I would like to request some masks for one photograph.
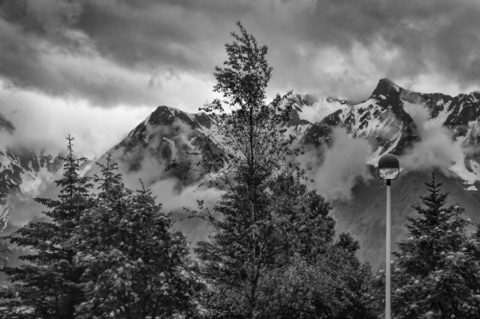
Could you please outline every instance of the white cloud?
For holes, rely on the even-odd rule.
[[[360,138],[353,138],[349,136],[344,128],[335,128],[332,135],[333,141],[332,145],[326,149],[307,152],[305,156],[300,159],[306,167],[312,168],[312,177],[314,180],[312,187],[315,189],[328,200],[336,200],[334,199],[346,200],[350,199],[352,195],[351,191],[353,187],[359,179],[367,180],[371,178],[368,168],[366,164],[368,159],[372,154],[372,148],[368,141]]]
[[[2,136],[2,144],[11,143],[24,145],[38,151],[43,150],[54,155],[60,151],[66,149],[66,142],[65,137],[69,134],[75,137],[74,145],[76,154],[91,157],[101,156],[104,152],[117,143],[132,129],[141,121],[145,119],[154,109],[150,107],[140,107],[134,108],[124,105],[109,109],[100,108],[91,106],[84,100],[72,98],[68,99],[51,97],[41,93],[10,88],[0,85],[0,111],[17,127],[12,137]]]
[[[184,188],[180,188],[178,180],[171,179],[167,179],[156,182],[149,188],[153,191],[151,192],[157,196],[157,202],[162,204],[163,208],[167,212],[174,210],[182,209],[184,207],[188,209],[197,209],[197,200],[202,200],[206,202],[204,203],[210,207],[219,200],[223,192],[213,188],[199,187],[196,185],[189,186]]]
[[[415,108],[411,108],[410,114],[418,129],[420,141],[414,144],[412,148],[406,151],[406,154],[399,159],[402,167],[408,170],[419,170],[435,168],[442,169],[444,173],[448,174],[450,166],[463,158],[463,149],[460,141],[455,141],[451,132],[438,121],[430,120],[429,112],[427,108],[421,105]]]

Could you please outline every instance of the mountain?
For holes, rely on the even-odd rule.
[[[191,165],[195,158],[193,153],[198,152],[200,157],[205,151],[204,139],[198,137],[208,135],[213,127],[217,125],[216,120],[209,117],[203,113],[191,114],[166,106],[159,106],[150,116],[135,128],[118,144],[109,151],[115,160],[119,162],[124,172],[131,174],[136,172],[143,173],[147,169],[151,170],[141,179],[149,185],[160,179],[168,177],[176,178],[186,184],[191,184],[198,180],[199,176],[192,176],[186,167]],[[165,175],[165,166],[173,160],[177,161],[180,167],[185,167],[185,169],[176,169]],[[151,169],[158,170],[152,173]]]
[[[311,126],[305,135],[305,142],[317,145],[328,139],[333,128],[344,127],[352,139],[366,139],[372,147],[372,152],[366,162],[369,167],[371,178],[357,181],[353,187],[351,197],[347,200],[333,199],[334,214],[339,229],[351,232],[359,240],[362,248],[359,256],[377,266],[384,260],[385,216],[385,187],[382,181],[377,178],[374,167],[382,154],[393,153],[399,157],[402,170],[399,179],[393,182],[392,190],[393,234],[395,240],[402,240],[405,236],[404,225],[414,210],[410,206],[420,204],[419,196],[426,194],[425,182],[430,180],[430,171],[435,171],[438,178],[443,184],[443,190],[449,193],[450,204],[458,203],[465,208],[468,216],[475,222],[480,221],[480,214],[477,210],[480,205],[480,195],[477,189],[480,185],[479,137],[480,93],[474,92],[453,97],[441,93],[423,94],[404,89],[387,79],[382,79],[367,100],[355,104],[345,103],[345,107],[339,109]]]
[[[361,243],[360,257],[376,266],[384,260],[385,212],[384,183],[376,177],[375,165],[384,153],[392,153],[399,156],[402,166],[400,178],[393,183],[393,219],[394,239],[399,240],[405,236],[404,224],[412,212],[411,205],[420,203],[419,196],[426,193],[423,183],[430,179],[432,169],[444,184],[444,190],[450,193],[450,201],[460,203],[474,221],[480,221],[480,215],[475,209],[480,206],[480,196],[477,190],[480,185],[480,159],[477,147],[479,140],[480,93],[461,94],[454,97],[440,93],[424,94],[404,89],[387,79],[381,79],[369,97],[359,103],[333,98],[318,100],[311,96],[294,95],[291,99],[293,106],[291,120],[285,124],[288,133],[297,133],[299,142],[305,149],[315,151],[316,160],[313,165],[322,166],[331,149],[335,147],[337,130],[344,130],[351,141],[365,143],[371,148],[363,164],[368,173],[355,179],[348,196],[327,198],[332,202],[338,229],[351,232]],[[165,171],[165,165],[173,160],[185,167],[192,167],[204,151],[206,139],[213,145],[220,140],[215,134],[216,126],[222,124],[202,113],[190,114],[171,107],[159,106],[149,117],[130,132],[127,137],[111,150],[113,157],[117,161],[129,180],[141,178],[148,185],[161,185],[155,188],[161,197],[167,186],[175,188],[174,195],[181,199],[184,190],[197,184],[203,179],[200,173],[191,175],[185,170]],[[193,242],[207,238],[205,226],[189,220],[179,224]],[[161,184],[162,179],[176,182]],[[179,198],[179,209],[183,204]]]
[[[290,98],[293,108],[290,121],[284,127],[287,134],[297,134],[297,144],[306,149],[306,156],[300,159],[317,181],[309,187],[318,189],[332,204],[338,230],[351,232],[361,242],[360,258],[377,266],[384,260],[385,214],[385,183],[377,177],[375,167],[382,154],[392,153],[399,157],[402,169],[399,179],[393,181],[393,237],[398,241],[405,236],[404,224],[413,211],[409,205],[420,204],[419,196],[427,193],[423,183],[429,180],[431,171],[435,171],[445,190],[450,193],[450,201],[466,208],[468,216],[475,221],[480,221],[480,214],[475,209],[480,206],[480,161],[479,142],[480,92],[451,96],[440,93],[420,93],[405,89],[386,79],[381,79],[368,98],[360,102],[332,98],[318,99],[309,95],[295,95]],[[152,114],[130,131],[128,135],[110,150],[113,159],[118,162],[128,187],[140,188],[139,178],[152,190],[166,210],[171,210],[179,221],[177,227],[184,231],[193,243],[207,239],[208,228],[196,219],[183,219],[186,215],[182,207],[194,208],[197,198],[213,203],[221,194],[201,183],[206,179],[196,165],[208,147],[215,150],[215,145],[223,142],[217,134],[217,127],[222,124],[220,120],[202,113],[191,114],[169,106],[159,106]],[[11,191],[22,193],[22,189],[28,189],[28,183],[42,178],[42,172],[53,172],[58,169],[58,164],[53,158],[19,149],[11,150],[0,150],[0,199],[5,207],[0,212],[7,212],[9,207],[5,200]],[[0,115],[0,131],[4,134],[14,133],[14,125]],[[177,164],[176,169],[167,169],[172,160]],[[89,174],[98,173],[98,167],[94,167]],[[99,161],[105,161],[106,154]]]
[[[10,140],[15,133],[15,125],[7,118],[2,114],[0,114],[0,137],[3,143],[0,147],[0,235],[7,235],[19,227],[18,223],[26,223],[32,219],[37,220],[34,213],[30,211],[34,206],[37,214],[43,209],[34,205],[33,198],[39,195],[41,191],[53,186],[53,182],[57,172],[61,169],[62,165],[59,160],[51,155],[41,152],[37,152],[21,145],[15,145],[5,142]],[[3,258],[8,258],[9,264],[14,265],[19,263],[17,257],[23,253],[23,249],[13,247],[13,250],[5,255],[4,251],[5,247],[4,243],[0,242],[0,267],[3,262]],[[5,277],[3,272],[0,276],[0,283],[4,283]]]
[[[52,183],[54,174],[61,168],[61,163],[51,155],[36,152],[20,145],[9,145],[6,143],[0,150],[0,232],[7,227],[7,220],[12,209],[12,197],[35,196],[41,183]],[[0,135],[4,141],[9,139],[15,132],[15,126],[2,114],[0,114]]]

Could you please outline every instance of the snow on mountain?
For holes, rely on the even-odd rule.
[[[480,153],[477,148],[480,141],[480,92],[476,91],[469,94],[463,94],[453,97],[440,93],[424,94],[404,89],[387,79],[381,79],[369,98],[359,103],[354,103],[343,101],[340,107],[322,119],[308,134],[313,136],[305,141],[312,144],[328,142],[331,129],[338,126],[344,127],[352,138],[359,138],[367,140],[373,146],[373,151],[366,164],[376,165],[380,156],[386,153],[393,153],[406,160],[406,168],[411,170],[420,169],[430,166],[446,170],[460,177],[465,183],[465,189],[476,190],[474,184],[480,181],[480,175],[478,169],[480,161]],[[418,115],[425,112],[425,118]],[[309,112],[302,111],[298,114],[306,114]],[[308,121],[307,116],[301,119]],[[413,160],[419,163],[409,163]],[[312,116],[311,123],[315,123]]]
[[[318,189],[323,191],[328,189],[336,212],[340,227],[350,231],[362,238],[362,244],[375,245],[371,241],[376,235],[364,229],[366,219],[377,226],[382,223],[378,195],[381,184],[372,177],[379,158],[386,153],[393,153],[399,156],[402,167],[403,184],[399,183],[402,210],[397,223],[402,224],[408,213],[406,209],[418,194],[412,194],[412,189],[419,190],[426,171],[434,169],[440,172],[458,201],[465,202],[468,207],[475,207],[480,200],[477,190],[480,185],[480,91],[459,95],[454,97],[440,93],[425,94],[405,89],[387,79],[381,79],[369,97],[358,103],[333,98],[317,99],[308,95],[293,95],[290,99],[293,109],[290,122],[284,124],[285,133],[299,136],[297,142],[309,151],[307,160],[314,168],[311,174],[323,183]],[[196,166],[208,147],[221,152],[217,145],[224,143],[218,133],[219,119],[202,113],[191,114],[172,107],[159,106],[153,113],[131,130],[127,136],[110,150],[113,159],[118,162],[128,187],[139,187],[139,179],[154,189],[161,200],[167,203],[166,207],[183,207],[203,197],[213,199],[219,194],[195,187],[204,180],[203,173]],[[20,149],[0,149],[0,229],[13,207],[5,200],[11,192],[34,194],[43,182],[51,182],[49,173],[58,169],[58,163],[51,157],[41,155]],[[14,130],[14,125],[0,115],[0,134],[11,134]],[[200,239],[206,239],[206,233],[190,223],[189,229],[185,231]],[[166,169],[171,162],[178,164],[175,170]],[[98,167],[94,165],[88,174],[98,173]],[[342,198],[334,197],[350,192],[349,196]],[[337,155],[343,160],[335,160]],[[99,161],[104,161],[105,155]]]
[[[15,210],[15,203],[12,202],[12,198],[30,200],[38,195],[43,187],[53,182],[54,173],[61,168],[61,163],[50,155],[40,154],[21,146],[9,146],[5,145],[0,150],[0,232],[7,227],[7,223],[12,214]],[[0,139],[2,135],[5,140],[9,135],[14,134],[15,127],[10,121],[0,114]]]
[[[327,116],[336,111],[345,107],[348,101],[329,97],[322,99],[318,99],[309,95],[302,96],[297,94],[291,98],[293,108],[296,112],[300,120],[306,121],[310,123],[317,123],[323,120]]]
[[[387,79],[381,79],[371,95],[365,100],[359,103],[332,98],[318,99],[308,95],[293,95],[290,100],[293,107],[292,119],[286,126],[287,134],[298,134],[300,142],[310,148],[327,149],[335,142],[332,135],[335,127],[343,127],[352,139],[365,140],[372,146],[372,151],[365,164],[376,165],[380,156],[386,153],[393,153],[405,160],[407,170],[423,169],[428,166],[435,167],[459,176],[465,183],[465,189],[475,190],[475,183],[480,182],[480,152],[476,151],[480,140],[480,128],[478,122],[480,118],[480,92],[474,92],[453,97],[439,93],[424,94],[404,89]],[[192,178],[187,169],[165,173],[165,165],[173,161],[186,167],[192,165],[195,160],[192,154],[202,157],[206,141],[211,145],[222,144],[221,137],[216,135],[217,120],[202,113],[190,114],[172,107],[160,106],[152,114],[129,133],[127,137],[111,150],[113,157],[119,160],[124,172],[136,173],[141,178],[145,178],[151,183],[161,179],[174,177],[189,185],[200,178],[199,174]],[[142,174],[147,168],[156,173]]]
[[[188,169],[197,164],[199,158],[205,151],[206,143],[210,143],[213,148],[215,143],[204,137],[214,129],[216,119],[209,117],[202,113],[190,114],[172,107],[159,106],[150,116],[136,127],[118,144],[109,151],[113,159],[118,162],[121,169],[127,179],[127,186],[132,187],[138,187],[140,178],[148,186],[162,179],[175,178],[183,184],[188,185],[197,181],[202,177],[198,174],[192,174]],[[167,165],[173,162],[177,163],[177,169],[166,171]],[[95,174],[99,169],[95,166],[90,174]],[[98,160],[101,162],[105,160],[104,156]]]
[[[333,205],[339,229],[351,231],[366,249],[362,250],[362,259],[377,263],[377,252],[381,243],[378,237],[381,230],[383,212],[381,204],[383,197],[378,196],[382,183],[373,177],[378,160],[384,153],[393,153],[399,156],[402,167],[401,180],[396,182],[398,215],[394,219],[396,227],[395,236],[402,236],[401,227],[408,217],[410,204],[414,203],[422,191],[422,181],[428,180],[428,172],[435,168],[449,187],[453,200],[463,203],[470,210],[480,204],[480,197],[476,190],[480,185],[480,159],[479,144],[480,94],[475,92],[454,97],[439,93],[424,94],[404,89],[387,79],[381,79],[369,97],[359,103],[331,98],[325,99],[316,99],[311,96],[293,95],[291,99],[293,110],[290,121],[284,127],[286,134],[298,134],[298,142],[309,152],[306,160],[313,166],[311,174],[318,181],[313,186],[329,197]],[[202,113],[190,114],[171,107],[160,106],[149,117],[130,132],[127,137],[111,150],[114,158],[119,161],[127,180],[137,184],[140,177],[147,185],[152,185],[158,194],[167,193],[176,200],[179,208],[190,202],[192,193],[181,193],[184,188],[193,189],[202,179],[201,173],[189,170],[202,155],[206,143],[212,146],[223,141],[217,134],[218,120]],[[193,242],[205,239],[207,235],[204,226],[190,224],[187,228],[180,226]],[[165,166],[173,160],[186,170],[165,171]],[[171,198],[161,197],[170,207],[174,207]],[[176,188],[174,194],[167,191],[165,187]],[[480,216],[472,215],[472,219],[479,220]]]

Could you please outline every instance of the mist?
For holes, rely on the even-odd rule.
[[[43,152],[55,156],[65,151],[67,146],[66,135],[75,136],[74,149],[76,154],[90,158],[99,157],[110,148],[127,135],[130,130],[143,120],[152,112],[153,108],[148,106],[133,108],[126,106],[117,106],[112,110],[88,105],[85,100],[70,98],[51,97],[42,93],[31,91],[21,91],[7,88],[0,83],[0,100],[1,112],[16,128],[12,135],[3,133],[0,142],[2,148],[9,146],[24,146],[33,151],[39,153]]]
[[[461,142],[454,140],[453,133],[443,126],[441,121],[430,120],[429,110],[424,106],[418,104],[418,107],[412,108],[410,114],[417,127],[420,140],[414,144],[412,148],[407,150],[405,154],[399,159],[402,167],[408,171],[423,170],[427,170],[436,168],[442,170],[443,173],[449,175],[450,173],[449,167],[458,161],[462,161],[464,152]]]
[[[309,177],[315,180],[310,187],[316,190],[328,200],[348,200],[352,198],[352,187],[360,180],[367,180],[371,178],[368,168],[366,164],[368,159],[372,154],[372,147],[367,140],[360,138],[353,138],[348,135],[346,129],[338,127],[332,131],[332,144],[327,147],[309,150],[298,160],[311,172]]]

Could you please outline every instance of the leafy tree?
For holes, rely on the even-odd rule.
[[[75,259],[78,264],[86,269],[82,278],[86,299],[78,308],[79,318],[171,318],[176,314],[188,314],[195,312],[194,297],[198,284],[186,265],[188,251],[184,235],[177,231],[171,231],[172,221],[169,216],[161,211],[161,206],[156,204],[151,192],[143,188],[134,192],[126,189],[117,171],[117,163],[112,163],[109,155],[106,165],[101,165],[101,176],[94,176],[99,186],[96,205],[82,217],[74,242],[80,250]]]
[[[218,131],[207,137],[217,139],[218,143],[207,155],[203,163],[209,172],[215,173],[212,181],[226,192],[211,213],[207,210],[205,215],[217,231],[213,235],[210,242],[201,243],[197,251],[199,257],[204,263],[204,275],[214,282],[219,293],[232,296],[232,304],[224,306],[236,308],[228,316],[236,314],[249,318],[255,318],[258,312],[259,284],[268,263],[273,262],[273,243],[275,236],[275,212],[271,209],[273,202],[269,187],[274,179],[288,172],[293,173],[292,165],[283,166],[293,154],[291,147],[294,137],[286,137],[284,130],[279,129],[288,119],[289,108],[282,105],[284,97],[277,96],[270,105],[266,105],[266,88],[271,76],[272,69],[268,64],[265,58],[267,47],[258,45],[255,38],[251,35],[238,23],[240,34],[232,33],[234,41],[226,46],[228,57],[224,68],[216,67],[214,74],[218,82],[213,90],[223,94],[224,101],[216,100],[203,109],[209,114],[220,119]],[[231,113],[224,111],[224,105],[230,106]],[[224,168],[218,172],[219,163],[223,164]]]
[[[447,194],[440,192],[441,183],[437,182],[433,172],[431,182],[426,184],[429,192],[428,196],[421,196],[423,206],[415,206],[414,208],[419,217],[409,217],[408,232],[408,239],[398,243],[399,253],[394,253],[395,260],[392,266],[392,303],[392,311],[396,318],[480,318],[480,283],[478,258],[480,250],[479,239],[466,233],[466,228],[471,222],[463,217],[464,209],[456,205],[446,206]],[[383,279],[379,275],[377,284],[380,292]]]
[[[26,317],[39,318],[75,318],[75,307],[84,300],[84,295],[79,285],[83,269],[75,263],[74,257],[77,253],[77,247],[71,245],[69,241],[83,213],[93,205],[89,192],[92,185],[87,177],[82,177],[79,172],[79,165],[85,158],[75,158],[73,151],[73,137],[68,136],[68,152],[66,157],[60,157],[64,164],[64,170],[63,177],[55,182],[60,189],[58,199],[35,198],[35,200],[44,205],[50,210],[43,213],[49,217],[51,221],[30,223],[16,231],[13,235],[6,237],[11,243],[31,250],[32,254],[24,255],[19,258],[27,262],[18,267],[7,267],[3,269],[13,284],[9,289],[3,292],[3,298],[9,311],[5,314],[6,318]]]
[[[261,318],[321,318],[336,319],[361,318],[365,319],[377,317],[374,312],[368,305],[366,294],[369,288],[369,282],[372,274],[368,265],[362,265],[353,254],[336,245],[332,245],[322,254],[322,258],[318,258],[315,263],[311,263],[297,255],[293,257],[291,262],[282,267],[274,269],[265,276],[266,284],[263,293],[269,297],[266,303],[261,308]]]
[[[286,126],[291,112],[288,96],[277,96],[270,104],[265,103],[266,90],[272,71],[266,60],[267,47],[258,45],[255,38],[238,23],[240,34],[232,33],[234,42],[226,45],[228,58],[223,67],[216,67],[214,74],[217,80],[215,91],[223,94],[224,101],[216,100],[204,108],[207,113],[218,120],[218,130],[205,137],[217,142],[207,153],[202,163],[211,177],[211,184],[223,190],[224,194],[216,205],[211,209],[201,206],[197,214],[209,221],[214,230],[209,241],[199,243],[196,252],[199,258],[201,275],[207,280],[209,289],[205,295],[206,318],[307,318],[307,316],[292,316],[302,309],[302,305],[315,303],[322,294],[316,287],[302,288],[311,273],[321,273],[326,265],[322,263],[331,249],[357,251],[355,244],[348,242],[344,249],[334,248],[334,221],[328,214],[331,208],[317,192],[308,190],[302,182],[305,177],[294,161],[300,150],[295,147],[296,138],[292,129],[288,131]],[[321,310],[308,311],[309,318],[317,318]],[[298,271],[303,273],[305,281],[296,277]],[[285,287],[280,296],[278,287]],[[230,112],[225,111],[224,106],[230,108]],[[354,268],[360,269],[359,261]]]
[[[307,191],[305,185],[298,183],[291,184],[294,178],[278,178],[276,185],[271,185],[269,197],[265,196],[269,211],[258,221],[257,232],[259,249],[261,254],[256,260],[259,264],[255,301],[258,307],[255,313],[256,318],[273,318],[278,311],[271,306],[278,303],[278,296],[274,293],[275,287],[272,280],[279,277],[284,272],[289,270],[289,266],[298,259],[306,260],[310,264],[320,259],[321,254],[325,254],[328,245],[332,245],[334,233],[334,221],[328,214],[330,207],[317,193]],[[243,318],[247,316],[244,312],[249,307],[246,290],[251,284],[249,263],[251,238],[247,237],[250,225],[244,215],[240,205],[245,202],[234,192],[227,192],[223,199],[215,207],[215,212],[220,213],[225,218],[215,224],[219,232],[213,234],[212,241],[200,243],[196,251],[203,262],[202,273],[211,281],[213,294],[208,303],[208,308],[213,309],[209,316]],[[282,188],[289,188],[290,194],[288,201],[286,194],[287,190]]]

